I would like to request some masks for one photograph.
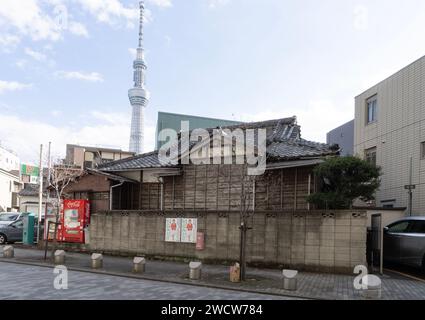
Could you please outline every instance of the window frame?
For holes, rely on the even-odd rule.
[[[425,160],[425,141],[421,141],[423,142],[420,142],[420,158],[421,160]]]
[[[366,125],[372,124],[377,122],[378,106],[378,98],[377,94],[376,94],[366,99]],[[372,106],[373,107],[372,112],[372,120],[370,120],[369,114],[370,116],[370,111],[369,111],[372,103],[374,103]]]
[[[372,164],[377,165],[377,147],[373,147],[371,148],[365,149],[364,151],[364,155],[365,161],[367,161],[368,163],[372,163],[372,162],[368,161],[368,158],[369,160],[368,154],[372,153],[373,150],[374,152],[374,160],[376,160]]]

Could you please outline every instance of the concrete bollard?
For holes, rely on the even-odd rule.
[[[91,267],[94,269],[101,269],[103,266],[103,255],[98,253],[93,253],[91,257]]]
[[[237,263],[235,265],[230,267],[230,281],[234,283],[236,283],[240,282],[240,265],[241,264]]]
[[[201,275],[202,263],[200,262],[190,262],[189,267],[189,278],[192,280],[197,280],[201,279]]]
[[[133,272],[138,273],[144,273],[145,271],[145,269],[146,261],[144,257],[135,257],[133,261]]]
[[[285,290],[296,291],[297,289],[297,279],[298,271],[294,270],[284,270],[282,271],[283,277],[283,287]]]
[[[362,285],[366,288],[362,290],[361,291],[361,296],[365,299],[381,299],[382,293],[382,283],[379,277],[378,277],[374,275],[367,275],[362,278]]]
[[[14,250],[13,246],[9,245],[8,245],[3,248],[3,257],[6,258],[14,258]]]
[[[65,251],[63,250],[56,250],[54,254],[54,263],[57,265],[63,265],[65,262]]]

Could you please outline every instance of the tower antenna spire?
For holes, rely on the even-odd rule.
[[[139,33],[139,43],[138,47],[143,49],[143,32],[144,14],[145,7],[144,4],[144,0],[142,0],[139,2],[140,8],[140,16]]]
[[[144,127],[144,110],[147,106],[149,101],[149,93],[145,87],[145,75],[147,68],[144,57],[144,51],[143,44],[144,36],[143,32],[144,14],[145,7],[144,0],[139,1],[140,9],[139,44],[138,45],[136,58],[133,64],[134,74],[133,81],[134,79],[134,87],[129,90],[129,97],[132,108],[132,112],[131,129],[129,150],[138,154],[143,153]]]

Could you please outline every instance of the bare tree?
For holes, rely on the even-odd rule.
[[[53,238],[52,259],[57,247],[57,240],[58,226],[60,221],[61,205],[62,201],[65,196],[65,189],[81,175],[81,169],[77,169],[73,166],[65,164],[62,160],[55,160],[50,171],[48,186],[48,190],[52,193],[52,197],[51,201],[55,215],[54,230]],[[47,245],[48,241],[46,240],[46,253],[47,251]],[[47,238],[48,240],[48,234],[50,230],[47,230]]]
[[[255,211],[254,196],[255,196],[253,190],[256,179],[256,176],[248,176],[247,171],[248,165],[242,166],[241,179],[241,189],[240,212],[240,220],[241,224],[239,228],[240,230],[240,275],[241,281],[246,281],[246,252],[247,232],[253,228],[249,226],[249,218],[253,215]]]

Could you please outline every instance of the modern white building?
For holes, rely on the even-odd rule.
[[[18,198],[18,193],[20,190],[21,185],[19,175],[20,174],[16,175],[10,172],[0,168],[0,212],[12,211],[16,211],[19,207]]]
[[[18,156],[13,152],[7,149],[0,145],[0,169],[2,169],[6,171],[19,171],[20,169],[20,160]]]
[[[425,215],[425,56],[362,93],[355,98],[354,153],[359,156],[382,167],[382,179],[381,187],[377,194],[376,205],[387,207],[409,207],[409,185],[412,192],[412,215]]]

